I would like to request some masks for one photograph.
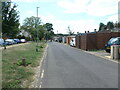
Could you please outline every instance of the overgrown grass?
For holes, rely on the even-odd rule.
[[[41,51],[37,52],[36,51],[36,43],[29,43],[24,45],[13,47],[7,49],[2,51],[3,52],[2,55],[2,88],[27,88],[30,82],[32,81],[32,77],[34,74],[34,70],[33,68],[39,65],[39,63],[43,54],[44,48],[46,47],[46,43],[42,42],[40,43],[39,44],[39,50]],[[23,66],[21,63],[23,62],[21,61],[23,58],[27,59],[26,60],[26,66]],[[26,83],[28,84],[24,86],[22,85],[25,80],[27,80],[29,83]]]

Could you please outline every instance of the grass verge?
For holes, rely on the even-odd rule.
[[[40,42],[39,45],[39,50],[41,51],[37,52],[36,51],[36,43],[30,43],[19,46],[19,45],[15,47],[12,47],[2,51],[2,88],[27,88],[29,85],[31,81],[33,81],[34,71],[35,73],[34,68],[40,65],[39,64],[39,63],[43,54],[44,50],[45,46],[46,48],[46,43],[42,42]],[[22,60],[24,57],[26,65],[27,66],[23,66],[22,64]],[[23,84],[24,81],[28,81],[27,82]]]

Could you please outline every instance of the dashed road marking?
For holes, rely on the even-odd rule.
[[[41,76],[41,80],[44,76],[44,70],[42,70]]]
[[[39,88],[43,87],[41,86],[40,84]]]
[[[42,70],[42,65],[45,60],[47,53],[48,43],[47,45],[44,52],[39,65],[38,70],[37,68],[38,71],[35,76],[35,80],[33,81],[29,87],[30,88],[35,88],[42,87],[42,80],[39,80],[41,78],[42,79],[44,76],[44,70]],[[41,85],[38,85],[39,84]]]

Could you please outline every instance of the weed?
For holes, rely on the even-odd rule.
[[[42,57],[45,45],[45,42],[44,44],[38,43],[40,44],[44,47],[42,49],[40,46],[40,52],[36,52],[35,49],[36,43],[31,43],[27,44],[19,46],[8,48],[5,50],[3,50],[2,57],[3,57],[2,60],[2,85],[3,89],[12,88],[25,88],[22,85],[23,81],[28,80],[28,83],[26,84],[29,84],[34,74],[33,68],[39,65],[40,59]],[[27,60],[25,61],[26,67],[22,66],[23,65],[22,60],[24,58]]]

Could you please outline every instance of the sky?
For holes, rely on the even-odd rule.
[[[42,21],[43,24],[47,23],[51,23],[53,24],[54,32],[56,33],[60,33],[64,34],[68,33],[68,26],[70,27],[71,31],[75,33],[79,32],[80,33],[85,33],[83,32],[88,31],[93,32],[96,28],[98,31],[99,25],[101,22],[105,24],[107,24],[108,21],[111,21],[115,23],[117,20],[118,22],[118,4],[119,0],[10,0],[13,2],[17,4],[18,5],[17,9],[19,12],[20,16],[20,20],[21,26],[24,22],[24,19],[28,17],[35,16],[37,16],[37,8],[35,7],[39,7],[38,12],[38,17],[40,17]]]

